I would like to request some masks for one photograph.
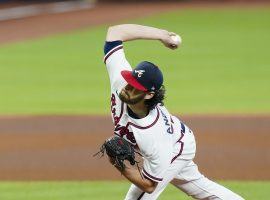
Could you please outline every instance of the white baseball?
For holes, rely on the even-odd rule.
[[[180,36],[178,35],[172,35],[171,38],[175,43],[175,45],[180,46],[182,42],[182,40]]]

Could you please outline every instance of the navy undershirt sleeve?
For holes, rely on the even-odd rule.
[[[119,40],[115,41],[107,42],[106,40],[104,47],[104,55],[105,55],[112,49],[120,45],[122,45],[123,42]]]

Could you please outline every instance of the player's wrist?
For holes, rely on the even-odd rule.
[[[169,37],[169,31],[161,29],[160,32],[160,37],[159,40],[162,41],[160,42],[167,41]]]

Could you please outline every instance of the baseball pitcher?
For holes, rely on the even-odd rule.
[[[117,166],[116,160],[109,156],[109,160],[132,184],[124,200],[153,200],[157,199],[169,182],[188,195],[196,199],[243,200],[240,196],[220,185],[208,179],[201,174],[193,160],[196,152],[196,145],[194,136],[192,130],[176,117],[172,115],[165,107],[163,101],[165,93],[165,88],[163,85],[163,76],[159,67],[151,62],[147,61],[140,62],[133,70],[125,56],[123,46],[123,42],[139,39],[157,40],[170,49],[177,49],[180,41],[173,39],[176,34],[165,30],[145,26],[129,24],[111,26],[108,30],[104,50],[104,62],[106,65],[109,76],[111,88],[111,113],[114,125],[114,134],[124,139],[136,149],[143,157],[143,166],[141,171],[130,165],[123,167]],[[123,141],[116,141],[121,145]]]

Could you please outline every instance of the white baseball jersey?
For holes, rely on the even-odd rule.
[[[156,189],[150,194],[146,193],[136,186],[132,184],[124,200],[156,200],[168,184],[171,183],[177,188],[196,199],[227,200],[243,200],[243,198],[224,187],[208,179],[200,173],[197,166],[193,161],[196,150],[196,146],[194,136],[192,131],[176,117],[171,115],[165,107],[158,105],[144,118],[138,119],[128,113],[127,105],[120,100],[118,95],[122,88],[127,84],[121,74],[121,70],[133,70],[126,59],[121,41],[115,41],[113,42],[106,42],[104,49],[105,55],[104,59],[109,75],[111,87],[111,112],[114,124],[114,133],[119,136],[124,138],[139,149],[144,158],[142,174],[146,177],[158,183]],[[138,76],[142,74],[137,73]]]
[[[149,113],[146,117],[140,119],[136,119],[128,115],[127,105],[120,100],[118,96],[122,88],[128,84],[121,75],[121,70],[133,70],[125,57],[123,46],[121,41],[115,41],[113,42],[106,42],[104,49],[105,56],[104,59],[109,75],[111,87],[111,112],[114,124],[114,133],[119,136],[122,137],[138,148],[144,159],[142,172],[144,176],[156,182],[161,182],[166,174],[166,170],[176,158],[187,159],[193,159],[196,149],[194,137],[192,131],[176,117],[171,115],[165,107],[158,105],[152,110]]]

